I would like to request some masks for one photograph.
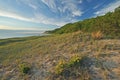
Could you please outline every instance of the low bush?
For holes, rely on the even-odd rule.
[[[19,65],[19,68],[22,73],[27,74],[30,72],[30,65],[27,63],[23,63]]]
[[[67,70],[72,67],[74,67],[80,65],[80,63],[81,57],[77,55],[76,55],[72,57],[71,58],[68,62],[63,61],[65,60],[60,60],[56,66],[55,68],[55,72],[56,74],[60,74],[66,70]]]
[[[71,57],[70,61],[67,63],[68,67],[70,67],[80,65],[81,57],[77,55],[76,55],[72,57]]]
[[[98,32],[92,32],[91,36],[92,36],[93,39],[102,39],[103,37],[103,33],[100,31],[96,31]]]
[[[65,61],[64,60],[60,60],[56,66],[55,69],[55,73],[57,74],[61,74],[63,71],[66,65]]]

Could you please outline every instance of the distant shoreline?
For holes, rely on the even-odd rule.
[[[44,31],[36,30],[1,30],[0,28],[0,40],[3,39],[15,38],[19,38],[28,37],[37,36],[35,37],[39,36],[50,35],[43,32]]]

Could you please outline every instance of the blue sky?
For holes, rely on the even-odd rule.
[[[6,29],[23,30],[21,29],[28,30],[44,30],[42,31],[48,30],[55,29],[55,28],[63,26],[64,24],[73,22],[83,20],[87,18],[95,17],[98,16],[103,15],[108,12],[113,12],[116,7],[120,6],[120,0],[0,0],[0,29]]]

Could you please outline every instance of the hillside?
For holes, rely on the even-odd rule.
[[[90,32],[101,31],[104,35],[108,37],[114,37],[112,36],[117,37],[119,37],[120,39],[120,7],[119,7],[117,8],[116,8],[114,12],[110,12],[103,16],[99,16],[95,18],[88,19],[81,21],[73,23],[71,23],[67,24],[60,28],[56,29],[52,31],[48,31],[48,33],[53,33],[58,34],[69,33],[79,31],[79,30],[83,32]]]
[[[91,35],[86,33],[76,32],[75,33],[71,33],[59,35],[59,34],[52,35],[39,37],[17,38],[8,39],[0,40],[0,80],[120,80],[120,52],[120,40],[114,39],[96,39],[98,40],[93,39]]]

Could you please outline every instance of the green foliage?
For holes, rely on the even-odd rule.
[[[56,65],[55,69],[55,73],[58,74],[62,74],[62,73],[70,68],[75,67],[79,65],[80,65],[81,57],[77,55],[73,56],[68,62],[63,61],[65,60],[60,60],[58,64]]]
[[[23,63],[19,65],[19,67],[20,71],[24,74],[28,74],[30,71],[30,67],[28,63]]]
[[[94,32],[98,31],[98,30],[103,32],[103,34],[105,34],[107,36],[111,36],[120,38],[120,7],[119,7],[117,8],[116,8],[114,12],[109,12],[105,15],[103,16],[99,16],[95,18],[88,19],[81,21],[73,23],[71,23],[67,24],[60,28],[56,29],[52,31],[50,31],[50,33],[61,34],[65,33],[69,33],[77,31],[80,31],[78,30],[85,32]]]
[[[72,57],[68,63],[67,62],[68,67],[76,66],[80,65],[81,57],[77,55],[76,55]]]
[[[56,75],[57,74],[61,74],[62,73],[64,69],[66,64],[64,60],[60,60],[58,64],[56,65],[55,70]]]

